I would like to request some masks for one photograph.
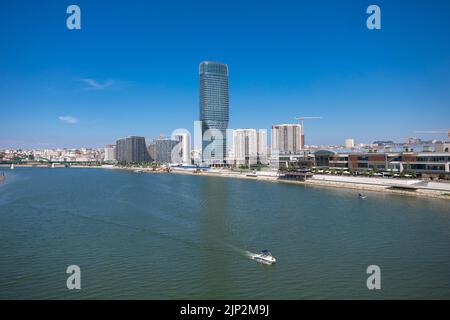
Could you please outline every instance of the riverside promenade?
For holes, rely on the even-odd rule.
[[[272,171],[258,171],[254,173],[234,171],[223,169],[212,169],[207,172],[201,173],[202,175],[245,179],[259,180],[273,182],[299,184],[321,187],[345,188],[369,191],[393,193],[400,195],[418,196],[450,200],[450,182],[442,182],[428,181],[417,179],[413,179],[370,177],[346,176],[315,174],[310,178],[305,181],[285,180],[280,178],[279,173]],[[183,170],[172,170],[173,173],[190,173]]]
[[[306,182],[311,185],[324,186],[340,188],[347,188],[372,191],[387,192],[398,194],[431,197],[450,200],[450,182],[444,182],[428,181],[417,179],[382,178],[378,177],[357,177],[329,175],[314,175],[311,179]]]

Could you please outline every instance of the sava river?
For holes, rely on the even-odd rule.
[[[1,168],[6,174],[6,180],[0,183],[0,299],[352,299],[410,299],[450,299],[450,201],[367,192],[367,199],[358,199],[356,190],[321,188],[297,185],[215,177],[172,174],[145,174],[119,170],[68,168]],[[370,265],[378,265],[381,271],[381,290],[368,290],[366,269]],[[81,290],[67,290],[68,265],[78,265],[81,270]],[[268,248],[277,259],[277,264],[271,266],[260,264],[250,259],[251,254]]]

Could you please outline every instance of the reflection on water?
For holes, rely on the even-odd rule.
[[[8,182],[0,187],[0,298],[133,298],[164,299],[183,298],[290,299],[313,298],[450,298],[450,205],[448,201],[369,192],[365,201],[358,200],[356,190],[311,188],[306,186],[212,177],[168,174],[143,174],[114,170],[62,168],[18,168],[8,173]],[[379,292],[368,291],[365,285],[367,265],[376,264],[381,266],[383,289]],[[65,268],[72,263],[82,268],[82,291],[75,292],[67,291]],[[250,259],[260,249],[270,249],[278,261],[276,266],[261,265]]]
[[[221,252],[205,250],[205,268],[202,273],[201,277],[204,284],[204,295],[211,298],[216,298],[218,293],[217,288],[221,288],[221,294],[227,295],[229,291],[230,275],[228,271],[231,258],[223,248],[227,248],[223,244],[227,242],[226,235],[227,222],[230,215],[230,208],[228,204],[229,198],[229,185],[218,179],[209,179],[202,177],[198,180],[199,186],[199,191],[198,196],[202,198],[204,205],[200,207],[199,216],[200,238],[200,242],[215,248],[222,248]]]

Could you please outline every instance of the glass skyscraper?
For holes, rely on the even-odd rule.
[[[208,164],[222,164],[226,163],[226,130],[228,126],[229,118],[229,93],[228,66],[224,63],[205,61],[200,63],[199,68],[199,96],[200,120],[202,123],[202,160]]]

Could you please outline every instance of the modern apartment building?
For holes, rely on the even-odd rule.
[[[145,138],[138,136],[129,136],[129,137],[116,140],[116,153],[117,161],[120,162],[132,163],[147,162],[149,161],[149,157],[148,152],[146,145]]]
[[[256,129],[237,129],[233,131],[233,147],[234,165],[253,165],[257,163],[258,158],[258,137]]]
[[[299,153],[302,149],[302,139],[301,124],[281,124],[277,125],[272,125],[272,139],[271,143],[272,151],[272,155],[278,151],[280,155],[283,154],[295,154]]]
[[[104,161],[107,162],[111,162],[116,160],[116,145],[107,145],[104,149]]]
[[[164,164],[172,163],[172,152],[177,144],[181,142],[180,141],[176,140],[161,138],[156,140],[155,141],[155,161],[159,163]]]
[[[267,144],[267,130],[265,129],[259,129],[257,132],[257,147],[258,163],[262,164],[266,164],[268,163]]]
[[[149,159],[149,161],[154,162],[156,158],[156,145],[155,140],[153,140],[149,143],[148,147]]]

